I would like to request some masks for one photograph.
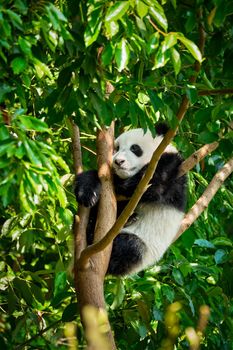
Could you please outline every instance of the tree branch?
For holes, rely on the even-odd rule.
[[[183,220],[180,228],[174,240],[174,241],[185,231],[189,228],[192,224],[200,215],[207,207],[209,203],[228,176],[233,172],[233,158],[232,158],[217,172],[211,181],[202,195],[193,206],[185,216]]]
[[[86,242],[86,229],[89,219],[90,209],[83,206],[79,205],[77,215],[75,215],[73,231],[74,235],[74,275],[77,276],[77,262],[81,254],[82,250],[86,248],[87,243]],[[71,128],[71,133],[72,145],[74,164],[74,171],[76,175],[79,174],[83,171],[82,162],[82,157],[80,140],[80,136],[79,129],[71,118],[69,121]]]
[[[97,151],[98,173],[102,186],[100,199],[98,205],[98,212],[96,226],[94,236],[94,240],[100,240],[114,223],[116,218],[116,202],[113,187],[111,173],[111,168],[113,148],[113,133],[114,128],[113,123],[109,129],[103,129],[98,132],[97,141]],[[87,248],[82,251],[79,259],[77,262],[75,284],[76,290],[78,290],[78,297],[81,313],[82,322],[83,322],[86,328],[87,324],[85,322],[85,305],[92,305],[98,309],[105,309],[105,305],[103,283],[108,265],[111,252],[111,245],[109,245],[106,250],[101,249],[97,254],[92,255],[92,259],[82,259],[83,255],[87,250]],[[112,349],[116,349],[114,338],[109,325],[109,326],[105,333],[111,348]],[[95,349],[95,340],[88,339],[88,350],[92,350]]]
[[[219,145],[219,143],[217,142],[212,142],[214,143],[207,144],[202,147],[198,150],[194,152],[191,156],[184,161],[182,163],[179,169],[178,177],[180,177],[182,176],[190,170],[205,157],[210,153],[214,151]]]
[[[233,88],[226,88],[224,89],[214,89],[202,90],[198,91],[198,95],[202,96],[217,95],[233,94]]]

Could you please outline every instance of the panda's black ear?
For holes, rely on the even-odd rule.
[[[162,122],[158,123],[155,126],[155,128],[157,135],[165,135],[169,129],[168,125],[166,123]]]

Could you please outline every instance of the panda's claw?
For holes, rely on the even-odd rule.
[[[76,199],[78,203],[85,206],[86,207],[92,207],[96,205],[99,199],[101,187],[97,174],[95,171],[88,171],[86,172],[81,174],[76,177],[75,184],[75,191]]]

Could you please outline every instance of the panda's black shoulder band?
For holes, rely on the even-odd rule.
[[[165,135],[169,129],[168,125],[166,123],[160,122],[161,123],[157,123],[155,126],[155,128],[157,135]]]

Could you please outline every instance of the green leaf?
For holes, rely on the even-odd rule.
[[[151,90],[147,90],[148,94],[150,98],[151,103],[153,107],[155,113],[156,112],[164,108],[164,104],[162,100],[160,98],[155,92]]]
[[[54,297],[55,297],[62,292],[67,289],[67,273],[65,271],[61,271],[57,273],[56,274],[54,282],[54,293],[53,291]]]
[[[227,246],[232,247],[233,245],[233,244],[232,240],[226,237],[218,237],[214,239],[213,238],[212,243],[216,246]]]
[[[172,62],[176,76],[180,72],[181,66],[181,61],[179,52],[174,48],[171,48],[171,56]]]
[[[21,30],[22,30],[22,25],[23,23],[21,17],[16,13],[9,9],[7,10],[6,11],[6,12],[8,15],[13,25],[17,28]]]
[[[60,185],[61,186],[57,186],[57,196],[60,204],[62,208],[65,208],[67,205],[67,198],[64,190],[62,186]]]
[[[148,11],[148,7],[143,1],[137,0],[136,4],[136,8],[137,12],[140,17],[141,18],[143,18],[146,14],[147,16]]]
[[[138,118],[137,111],[136,111],[138,107],[137,106],[135,102],[130,100],[129,105],[129,116],[133,127],[137,127],[138,125]]]
[[[7,139],[8,140],[6,140],[2,142],[1,141],[0,150],[0,156],[1,156],[7,153],[8,149],[12,147],[14,147],[15,143],[15,141]]]
[[[4,125],[4,124],[0,126],[0,141],[5,141],[3,140],[9,139],[10,135],[8,128]]]
[[[197,91],[196,86],[188,84],[185,90],[186,90],[186,94],[190,102],[193,104],[197,101],[198,97],[198,95]]]
[[[112,37],[117,34],[119,30],[119,26],[117,22],[116,21],[112,21],[110,22],[105,22],[105,26],[106,30],[108,36]]]
[[[163,296],[167,298],[166,299],[170,302],[168,303],[172,303],[174,301],[175,295],[174,289],[168,285],[165,284],[161,286],[163,287],[161,288]]]
[[[42,78],[43,76],[47,76],[51,79],[53,79],[53,76],[50,70],[47,65],[43,63],[37,59],[33,59],[36,72],[39,78]]]
[[[160,47],[156,55],[155,56],[154,62],[155,61],[154,65],[152,69],[157,69],[162,67],[165,66],[168,61],[169,61],[170,57],[170,50],[168,50],[164,52],[163,51],[162,47],[160,45]]]
[[[120,306],[122,303],[124,299],[125,295],[125,290],[124,283],[122,279],[117,279],[117,281],[114,289],[114,293],[115,297],[111,306],[112,311],[113,310]]]
[[[148,54],[154,53],[158,47],[159,45],[159,40],[160,36],[159,32],[155,32],[157,33],[153,33],[150,37],[146,45],[146,49]]]
[[[149,9],[149,12],[151,15],[160,26],[166,31],[167,31],[168,24],[167,19],[165,15],[162,7],[157,3],[155,6],[151,6]]]
[[[20,48],[25,55],[30,56],[31,56],[32,52],[31,54],[31,43],[27,40],[21,37],[19,37],[18,41]]]
[[[177,37],[176,33],[169,33],[165,38],[163,42],[162,43],[162,51],[164,52],[168,49],[174,46],[175,44],[176,46],[177,41]]]
[[[62,317],[62,322],[70,322],[76,319],[78,314],[78,303],[72,303],[67,306],[66,307],[63,312]]]
[[[58,20],[63,22],[67,22],[67,19],[61,11],[55,6],[54,6],[51,2],[48,6],[50,10],[51,10]]]
[[[22,116],[18,116],[17,118],[25,129],[38,131],[39,132],[50,132],[50,131],[47,124],[41,120],[31,116],[21,115]]]
[[[106,24],[107,22],[116,21],[121,18],[122,18],[124,14],[125,14],[129,7],[129,1],[118,1],[112,6],[111,4],[109,7],[106,14],[105,20]]]
[[[129,60],[130,56],[130,52],[126,39],[122,38],[121,42],[117,45],[115,53],[115,57],[119,72],[120,72],[127,67]]]
[[[3,83],[4,84],[0,84],[0,102],[2,102],[5,98],[5,96],[13,90],[13,88],[7,84]]]
[[[104,65],[106,66],[110,64],[112,60],[114,52],[111,43],[108,43],[105,47],[101,55],[101,60],[103,64]]]
[[[175,268],[173,268],[172,273],[172,277],[173,275],[174,279],[176,282],[177,283],[180,285],[183,285],[184,284],[184,280],[182,275],[180,271],[181,270],[179,270]]]
[[[14,286],[19,292],[20,293],[27,304],[27,305],[32,306],[34,299],[34,298],[28,284],[25,280],[23,280],[21,279],[17,277],[13,280],[13,284]]]
[[[23,141],[23,144],[25,148],[26,152],[28,156],[28,157],[33,164],[38,166],[42,166],[41,160],[40,160],[38,155],[39,151],[38,149],[38,153],[35,153],[31,146],[30,141],[25,138]]]
[[[214,133],[208,131],[205,131],[201,132],[198,136],[198,141],[204,144],[213,142],[217,140],[218,140],[218,135]]]
[[[25,70],[27,66],[27,61],[22,57],[17,57],[11,61],[10,66],[12,67],[14,74],[19,74]]]
[[[177,39],[181,41],[188,50],[197,61],[201,63],[202,61],[202,56],[200,51],[196,44],[190,40],[184,37],[182,33],[177,33]]]
[[[103,10],[102,7],[96,9],[92,12],[90,14],[88,17],[88,24],[86,29],[84,33],[84,39],[86,47],[90,46],[91,44],[97,40],[102,24],[102,14]]]

